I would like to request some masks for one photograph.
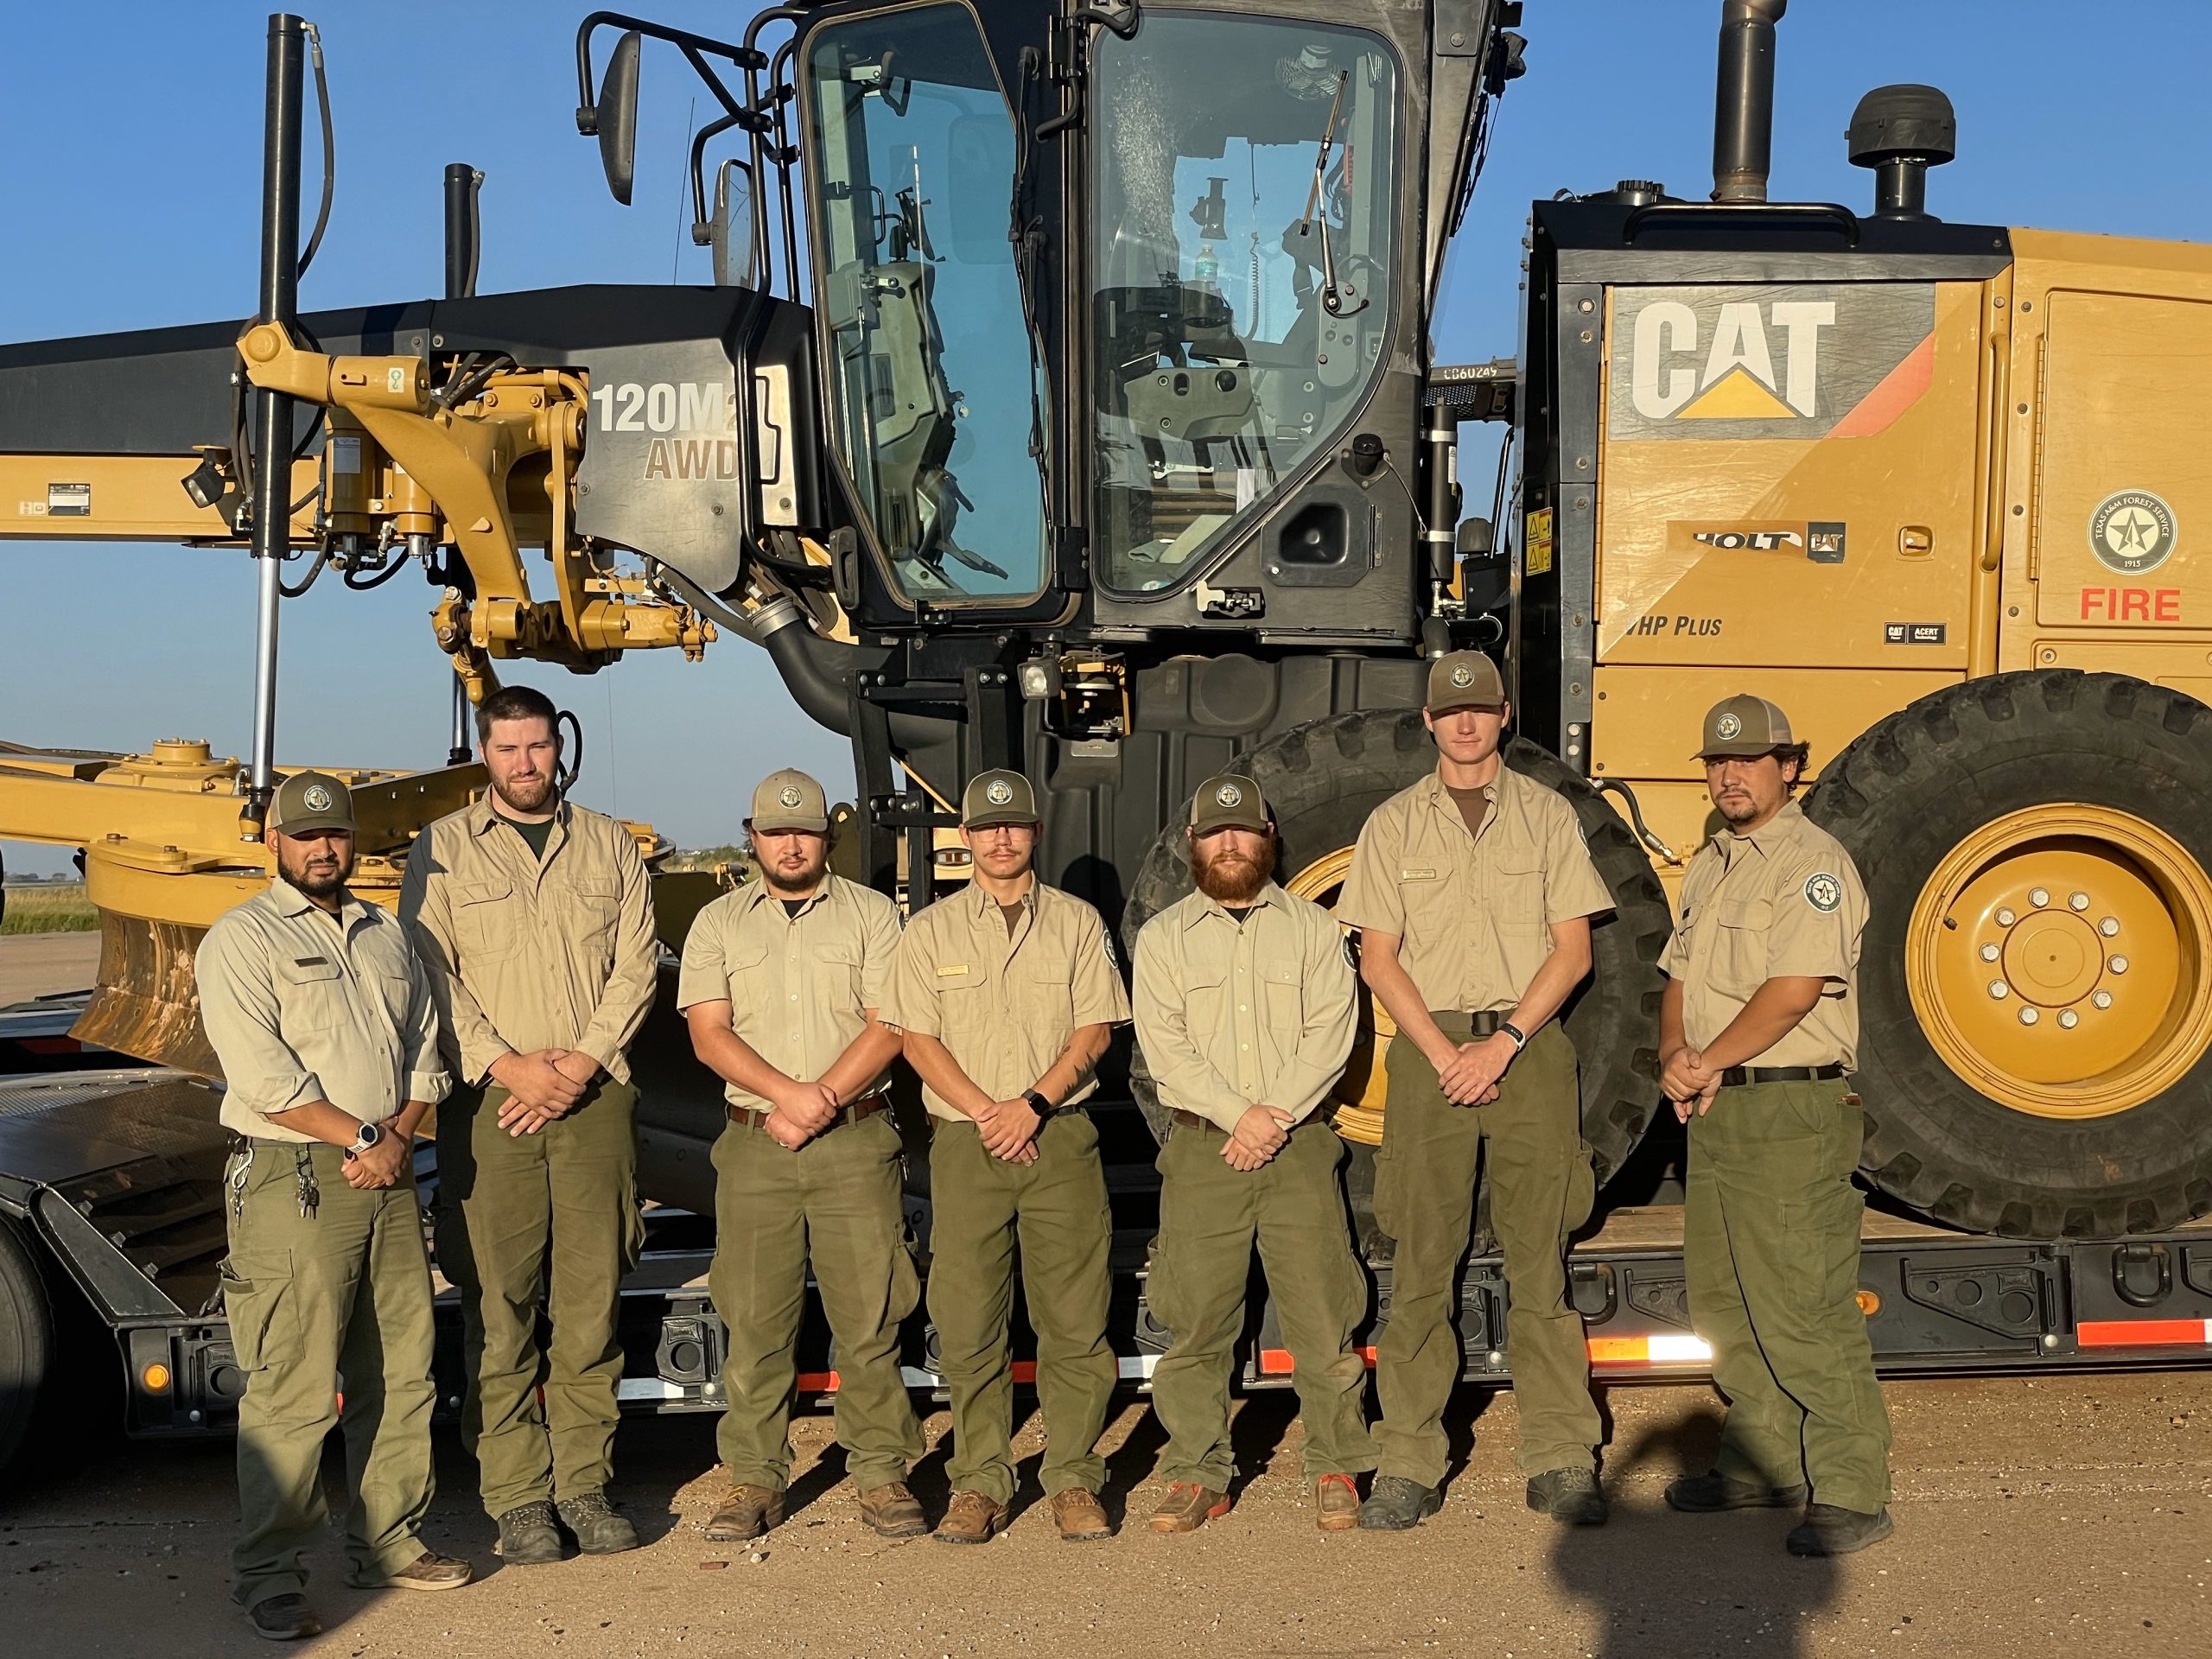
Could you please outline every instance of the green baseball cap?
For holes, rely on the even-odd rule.
[[[336,778],[326,773],[307,770],[287,777],[275,791],[266,818],[266,826],[289,835],[302,835],[322,830],[355,831],[356,823],[350,790]]]
[[[1490,658],[1479,651],[1465,650],[1449,652],[1432,664],[1427,680],[1426,706],[1430,715],[1441,715],[1465,709],[1500,709],[1508,702],[1499,671]]]
[[[1198,787],[1193,799],[1190,828],[1198,834],[1226,828],[1237,828],[1257,832],[1266,830],[1270,821],[1270,813],[1258,785],[1247,775],[1229,772],[1209,779]]]
[[[981,828],[993,825],[1035,823],[1040,821],[1033,785],[1019,772],[995,768],[978,774],[967,784],[962,799],[962,823],[968,828]]]
[[[830,827],[826,797],[822,785],[801,770],[786,768],[771,773],[755,788],[747,826],[754,832],[800,831],[825,834]]]
[[[1794,747],[1795,742],[1788,716],[1775,702],[1750,694],[1739,694],[1722,700],[1709,710],[1704,721],[1701,747],[1694,759],[1706,759],[1727,756],[1756,758]]]

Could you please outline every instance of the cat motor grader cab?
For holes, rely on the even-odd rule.
[[[1572,802],[1617,906],[1595,930],[1596,973],[1567,1014],[1601,1175],[1620,1169],[1651,1119],[1666,885],[1710,827],[1690,736],[1711,701],[1748,686],[1789,706],[1815,748],[1809,810],[1853,849],[1875,901],[1862,977],[1867,1179],[1897,1215],[1870,1221],[1867,1306],[1885,1364],[1968,1366],[2202,1355],[2212,1326],[2212,772],[2205,749],[2212,626],[2189,526],[2212,509],[2190,423],[2212,255],[2178,245],[1955,224],[1926,213],[1924,171],[1953,152],[1950,106],[1930,87],[1878,88],[1850,118],[1851,157],[1877,172],[1873,211],[1765,199],[1777,0],[1725,0],[1710,203],[1680,201],[1647,181],[1533,207],[1518,360],[1438,365],[1429,337],[1448,251],[1522,46],[1511,3],[1038,6],[926,0],[769,10],[734,43],[601,12],[578,31],[579,123],[627,200],[644,41],[673,45],[721,106],[690,146],[696,238],[715,248],[716,284],[470,295],[303,317],[296,310],[302,24],[273,18],[258,319],[0,348],[0,534],[251,543],[263,593],[251,763],[19,753],[0,775],[0,828],[81,844],[107,932],[89,1034],[196,1069],[188,958],[216,880],[260,878],[251,834],[273,773],[274,645],[287,568],[363,585],[420,565],[439,591],[432,628],[468,696],[515,658],[594,671],[643,646],[703,651],[719,629],[766,650],[801,711],[851,738],[861,798],[846,849],[861,874],[918,905],[962,873],[950,806],[976,770],[1020,766],[1050,798],[1039,868],[1135,930],[1186,883],[1179,826],[1194,781],[1234,762],[1258,777],[1278,813],[1287,886],[1327,903],[1367,813],[1433,764],[1418,711],[1427,659],[1466,643],[1498,652],[1516,705],[1510,761]],[[1673,1224],[1644,1211],[1581,1247],[1573,1282],[1603,1363],[1695,1366]],[[671,1041],[641,1128],[648,1192],[703,1212],[715,1107]],[[1339,1090],[1354,1207],[1388,1306],[1387,1248],[1366,1210],[1383,1093],[1371,1024]],[[397,778],[367,852],[386,859],[481,779],[464,765]],[[1461,517],[1460,424],[1510,423],[1492,526]],[[1462,1323],[1470,1376],[1505,1376],[1502,1286],[1478,1261]],[[194,804],[193,834],[168,836],[149,782]],[[1128,1096],[1161,1123],[1141,1054],[1127,1053]],[[1144,1194],[1116,1191],[1141,1264]],[[710,1363],[668,1397],[711,1402]],[[1160,1345],[1140,1306],[1128,1339]],[[127,798],[121,830],[87,827]]]

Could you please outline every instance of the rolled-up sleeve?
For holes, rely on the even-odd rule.
[[[219,920],[204,938],[195,956],[195,972],[203,1026],[221,1066],[231,1099],[266,1117],[329,1098],[321,1081],[281,1035],[279,1001],[270,970],[269,954],[251,935],[250,925],[233,915]]]
[[[1201,1115],[1225,1130],[1232,1130],[1250,1105],[1208,1058],[1189,1028],[1187,1001],[1177,971],[1176,950],[1168,930],[1179,924],[1172,911],[1156,918],[1140,931],[1135,948],[1134,1012],[1136,1038],[1163,1105]]]
[[[442,1029],[443,1047],[463,1081],[480,1085],[488,1079],[492,1065],[512,1052],[460,976],[460,957],[442,867],[439,865],[433,830],[418,834],[405,861],[398,912],[427,979]]]
[[[404,1067],[406,1074],[405,1101],[435,1104],[448,1096],[452,1079],[441,1055],[439,1016],[429,971],[410,949],[412,991],[404,1039]]]
[[[616,824],[613,860],[620,883],[614,964],[593,1015],[575,1046],[611,1074],[615,1072],[650,1010],[657,992],[659,950],[651,898],[651,878],[632,836]]]

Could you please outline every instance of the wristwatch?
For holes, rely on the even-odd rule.
[[[1527,1046],[1529,1038],[1516,1026],[1509,1020],[1501,1022],[1497,1028],[1498,1033],[1508,1036],[1515,1042],[1517,1052]]]
[[[377,1146],[384,1137],[385,1132],[378,1124],[365,1122],[359,1127],[359,1133],[354,1142],[345,1149],[345,1155],[350,1159]]]
[[[1022,1098],[1033,1108],[1040,1119],[1050,1118],[1057,1109],[1048,1099],[1039,1090],[1033,1089],[1024,1092]]]

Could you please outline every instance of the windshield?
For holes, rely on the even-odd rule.
[[[1100,37],[1092,200],[1095,556],[1109,587],[1142,591],[1179,584],[1270,503],[1301,468],[1330,448],[1366,399],[1388,335],[1394,233],[1394,60],[1376,36],[1325,25],[1147,10],[1134,41]]]
[[[809,186],[836,411],[831,436],[873,535],[902,594],[940,602],[1027,598],[1044,588],[1046,528],[1040,448],[1033,417],[1040,397],[1007,229],[1014,147],[1012,122],[974,17],[963,6],[946,4],[843,22],[818,31],[806,52],[814,162]]]

